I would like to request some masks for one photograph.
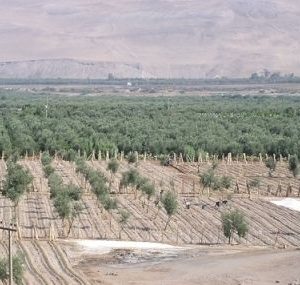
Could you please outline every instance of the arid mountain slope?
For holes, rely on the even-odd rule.
[[[42,1],[34,0],[23,1],[12,0],[1,3],[0,36],[0,60],[4,62],[0,67],[0,77],[24,77],[101,78],[111,72],[121,77],[214,77],[218,76],[239,77],[248,76],[253,72],[267,69],[284,73],[293,72],[300,75],[300,5],[298,0],[216,0],[207,1],[201,0],[159,0],[155,1],[143,0],[138,1],[126,0],[118,1],[88,0]],[[70,60],[38,61],[22,61],[34,59],[59,59],[61,58],[71,58],[82,62]],[[18,61],[12,64],[7,61]]]

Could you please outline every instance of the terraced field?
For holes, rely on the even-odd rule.
[[[141,161],[135,165],[129,164],[125,161],[121,162],[117,173],[112,177],[111,196],[117,199],[119,208],[126,209],[131,215],[123,230],[119,222],[120,216],[118,210],[108,211],[104,210],[92,192],[89,184],[80,174],[76,173],[74,163],[61,160],[54,160],[52,164],[56,171],[63,179],[63,183],[72,183],[82,188],[84,193],[82,197],[83,211],[75,221],[68,238],[73,239],[117,239],[139,241],[164,242],[174,244],[223,244],[227,242],[222,233],[221,222],[221,213],[228,208],[236,208],[243,211],[249,224],[249,232],[245,238],[234,237],[234,242],[249,245],[289,247],[300,247],[300,212],[293,211],[270,203],[276,193],[276,189],[280,181],[283,191],[281,196],[285,196],[285,188],[290,183],[293,188],[292,196],[298,196],[299,181],[291,176],[284,161],[279,164],[275,173],[270,178],[266,167],[258,162],[245,164],[241,163],[226,164],[221,162],[218,166],[217,172],[231,176],[239,185],[239,193],[236,193],[235,184],[224,197],[228,203],[216,208],[216,203],[220,198],[220,193],[213,193],[209,198],[199,182],[199,173],[202,173],[211,166],[205,162],[199,165],[192,163],[186,163],[168,167],[162,166],[156,161]],[[34,177],[31,191],[25,195],[19,205],[17,213],[20,239],[15,242],[15,250],[20,249],[25,255],[27,268],[24,280],[24,284],[89,284],[80,272],[74,271],[68,257],[61,248],[59,240],[64,239],[62,223],[57,214],[51,201],[47,178],[45,178],[42,165],[39,159],[21,160],[22,165],[28,169]],[[178,212],[171,220],[166,230],[164,228],[168,217],[164,209],[155,205],[154,198],[149,201],[139,194],[135,200],[134,193],[129,189],[120,189],[119,184],[123,173],[131,168],[136,168],[142,176],[147,177],[156,187],[156,198],[165,191],[170,190],[175,192],[178,198],[179,206]],[[7,222],[13,221],[15,214],[11,202],[0,195],[0,220]],[[256,190],[249,199],[246,189],[246,180],[259,177],[262,183],[260,194]],[[107,170],[107,161],[87,161],[88,165],[111,179],[111,175]],[[0,251],[3,255],[7,250],[5,233],[0,232]],[[0,179],[4,179],[6,171],[5,161],[0,161]],[[267,185],[271,185],[272,191],[267,192]],[[56,239],[50,241],[50,232]],[[187,200],[190,204],[190,208],[185,207]]]

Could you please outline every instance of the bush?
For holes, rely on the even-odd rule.
[[[223,232],[226,238],[228,238],[230,244],[234,233],[237,233],[239,237],[245,237],[245,236],[248,231],[248,226],[244,218],[244,214],[238,210],[234,210],[222,214],[222,222]]]
[[[129,164],[130,162],[132,164],[137,162],[137,158],[135,153],[130,153],[127,158]]]
[[[162,200],[163,205],[165,210],[166,210],[168,217],[169,217],[166,224],[165,229],[165,231],[169,223],[172,216],[177,212],[178,204],[176,197],[172,192],[168,191],[164,196]]]
[[[41,161],[44,166],[49,165],[51,164],[52,160],[52,159],[49,153],[47,152],[43,152],[41,159]]]
[[[275,161],[273,157],[269,157],[271,158],[268,158],[265,162],[266,167],[269,168],[269,176],[272,176],[272,172],[274,172],[276,168],[276,159]]]
[[[53,173],[54,173],[55,169],[49,164],[45,166],[44,165],[43,171],[44,169],[45,176],[48,177]]]
[[[289,162],[289,169],[292,173],[295,178],[298,175],[299,171],[299,166],[298,157],[295,155],[294,155],[290,157]]]

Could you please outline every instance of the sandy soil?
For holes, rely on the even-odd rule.
[[[84,272],[90,280],[92,284],[121,285],[131,284],[178,285],[206,284],[210,285],[241,284],[239,285],[257,284],[262,285],[273,284],[300,285],[300,272],[299,268],[300,256],[300,250],[280,250],[276,249],[259,247],[251,248],[236,246],[225,246],[223,247],[198,247],[190,248],[184,251],[180,250],[171,252],[153,251],[136,251],[127,249],[119,250],[115,249],[109,254],[99,254],[86,251],[81,257],[77,256],[78,263],[76,267]]]

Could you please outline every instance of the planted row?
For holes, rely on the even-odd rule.
[[[69,235],[75,220],[83,210],[83,207],[81,202],[82,190],[78,187],[72,184],[64,185],[61,177],[56,173],[54,168],[51,165],[52,159],[47,152],[42,155],[43,169],[46,177],[48,177],[48,183],[50,190],[50,197],[53,201],[53,204],[59,216],[62,220],[63,224],[63,235]]]

